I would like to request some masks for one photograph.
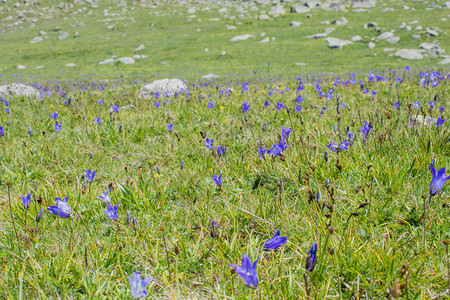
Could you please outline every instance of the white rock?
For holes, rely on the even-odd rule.
[[[69,67],[74,67],[77,65],[73,63],[68,63],[64,66]]]
[[[270,20],[270,17],[266,15],[260,15],[259,18],[259,20]]]
[[[309,8],[305,6],[300,4],[296,4],[296,5],[291,6],[291,13],[306,13],[310,12],[310,8]]]
[[[290,22],[290,27],[295,27],[293,28],[298,27],[302,25],[302,22],[299,22],[294,21]]]
[[[359,42],[362,41],[362,37],[358,35],[354,36],[351,38],[351,41],[355,42]]]
[[[449,64],[450,64],[450,58],[445,58],[445,59],[437,63],[442,65]]]
[[[341,49],[345,46],[353,43],[351,41],[343,40],[337,38],[331,37],[329,37],[325,39],[328,43],[328,47],[331,48]]]
[[[0,96],[3,97],[15,95],[18,96],[24,96],[29,98],[38,97],[39,95],[38,91],[35,88],[21,84],[13,83],[14,84],[4,85],[0,86]]]
[[[107,59],[102,61],[97,64],[101,65],[110,64],[114,63],[114,59],[110,58],[111,59]]]
[[[425,118],[421,115],[414,115],[416,116],[411,116],[409,122],[409,127],[412,128],[419,128],[425,125],[426,126],[428,127],[431,126],[437,122],[437,119],[427,116]]]
[[[372,8],[376,6],[376,0],[354,0],[353,3],[353,8]]]
[[[267,38],[265,38],[257,43],[261,43],[259,44],[263,43],[267,43],[271,40],[270,39],[268,36]]]
[[[187,85],[183,81],[179,79],[162,79],[160,80],[156,80],[142,88],[139,93],[139,98],[149,99],[156,93],[160,94],[161,96],[165,96],[167,91],[172,95],[177,92],[187,89]]]
[[[145,49],[145,45],[142,44],[138,46],[135,50],[135,52],[137,52]]]
[[[118,59],[119,62],[125,64],[133,64],[135,63],[135,59],[134,59],[131,57],[122,57]]]
[[[337,25],[344,25],[348,23],[348,20],[344,17],[339,18],[341,19],[337,19],[332,22],[332,24]]]
[[[66,32],[65,32],[60,35],[58,37],[59,40],[63,40],[67,38],[68,36],[69,38],[69,34]]]
[[[403,59],[411,60],[415,60],[422,59],[423,57],[423,56],[420,51],[421,50],[411,49],[400,49],[402,50],[398,50],[395,54],[395,56],[397,56]]]
[[[19,64],[19,66],[18,64],[16,68],[19,70],[26,69],[26,66],[22,65]]]
[[[252,38],[256,36],[249,34],[245,34],[247,35],[240,35],[236,36],[231,39],[230,38],[230,42],[242,41],[249,40],[247,39]]]
[[[32,43],[37,43],[43,41],[43,38],[40,36],[36,36],[38,37],[34,37],[30,42],[30,43],[34,44]]]
[[[201,79],[210,80],[216,79],[220,78],[220,76],[215,74],[207,74],[203,76],[202,75]]]
[[[368,45],[369,49],[371,49],[375,48],[376,44],[375,46],[375,43],[371,42],[370,41]]]

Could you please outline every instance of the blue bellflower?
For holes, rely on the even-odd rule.
[[[433,196],[438,194],[442,189],[446,181],[450,179],[450,176],[446,177],[445,176],[445,172],[446,172],[445,168],[442,168],[438,171],[437,172],[433,165],[429,165],[429,167],[432,173],[432,179],[429,187],[430,195]]]
[[[282,131],[282,139],[285,140],[283,139],[287,140],[288,139],[290,134],[292,131],[291,129],[287,127],[285,129],[282,125],[281,127]]]
[[[110,190],[109,189],[104,193],[100,193],[102,194],[98,197],[96,198],[101,200],[106,204],[110,204],[111,202],[111,200],[108,194],[109,194]]]
[[[217,185],[218,187],[222,187],[222,179],[221,181],[222,174],[218,175],[220,176],[215,175],[214,174],[212,178],[213,180]]]
[[[367,121],[363,124],[363,127],[360,127],[361,131],[361,134],[365,137],[367,137],[368,133],[373,131],[372,128],[371,124]]]
[[[242,107],[242,113],[246,113],[251,107],[249,103],[247,102],[243,102]]]
[[[92,182],[94,179],[96,171],[91,171],[91,170],[90,168],[87,172],[86,170],[86,178],[88,182]]]
[[[51,113],[50,117],[55,120],[58,118],[58,113],[56,112],[52,112],[54,113]]]
[[[258,154],[260,159],[265,159],[266,148],[264,148],[260,146],[258,146]]]
[[[217,146],[217,153],[219,157],[225,155],[226,149],[226,147],[224,146]]]
[[[32,198],[31,200],[31,193],[29,193],[26,197],[22,195],[20,195],[21,200],[25,210],[28,210],[29,206],[33,200]]]
[[[437,128],[440,128],[447,120],[442,118],[440,115],[437,119],[436,124]]]
[[[311,246],[306,259],[306,263],[305,267],[307,271],[311,272],[314,270],[317,260],[317,254],[318,246],[317,242],[314,242]]]
[[[101,119],[102,118],[98,117],[94,119],[94,122],[99,125],[101,124]]]
[[[278,229],[275,235],[270,239],[265,242],[263,250],[274,250],[280,247],[286,243],[288,239],[287,237],[281,237],[280,234],[280,230]]]
[[[54,126],[55,128],[55,132],[58,132],[62,130],[62,124],[58,124],[56,121]]]
[[[167,124],[167,125],[169,132],[172,132],[173,130],[173,125],[174,124],[171,123]]]
[[[258,262],[259,258],[252,264],[252,263],[249,257],[245,254],[244,254],[242,258],[242,266],[241,266],[234,264],[230,264],[230,266],[234,267],[236,273],[244,280],[245,284],[249,287],[257,288],[258,284],[258,279],[256,267]]]
[[[116,220],[118,217],[118,210],[119,204],[116,204],[114,207],[110,204],[107,205],[107,210],[103,211],[107,216],[109,218],[112,220]]]
[[[145,297],[149,294],[146,290],[147,283],[148,284],[151,280],[151,278],[146,278],[141,280],[141,276],[140,276],[139,272],[136,271],[133,275],[133,277],[128,277],[131,288],[131,291],[134,298],[138,298]]]
[[[71,208],[70,207],[67,203],[69,197],[65,197],[63,201],[62,199],[58,197],[55,199],[56,205],[57,206],[49,206],[48,209],[49,212],[59,217],[63,218],[67,218],[71,216],[72,214]]]
[[[210,150],[214,149],[213,148],[214,139],[210,139],[206,138],[205,143],[205,147],[209,149]]]
[[[209,102],[207,106],[207,109],[211,109],[216,106],[212,103],[214,102]]]

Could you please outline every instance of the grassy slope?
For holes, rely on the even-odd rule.
[[[447,21],[439,21],[449,13],[445,9],[425,11],[426,4],[419,2],[409,3],[417,11],[403,10],[399,4],[386,1],[384,6],[380,1],[377,9],[362,13],[342,12],[312,11],[312,18],[306,18],[304,14],[285,14],[268,21],[260,21],[254,18],[259,13],[249,11],[250,19],[227,20],[221,17],[215,7],[208,12],[197,11],[192,21],[188,21],[187,7],[166,6],[156,8],[132,6],[123,14],[120,8],[101,2],[89,17],[76,16],[65,14],[57,8],[57,18],[39,20],[35,27],[18,30],[7,30],[2,36],[0,72],[7,75],[18,74],[29,79],[79,78],[81,74],[95,74],[99,77],[117,77],[121,74],[141,74],[146,77],[181,76],[186,79],[197,79],[202,74],[213,72],[221,75],[232,74],[246,74],[255,71],[261,75],[267,75],[267,66],[270,61],[272,74],[288,76],[311,72],[330,72],[337,73],[398,68],[406,66],[428,66],[437,63],[441,58],[427,58],[417,61],[402,61],[385,53],[382,48],[418,48],[419,43],[439,40],[442,48],[450,50],[450,41],[447,37],[449,27]],[[395,29],[403,22],[407,23],[416,19],[422,27],[434,25],[444,30],[438,38],[426,37],[416,41],[411,38],[415,31],[398,30],[395,34],[402,39],[394,46],[385,42],[376,42],[376,48],[370,51],[367,46],[369,40],[378,34],[372,29],[363,29],[363,24],[370,21],[377,22],[384,31]],[[363,42],[350,45],[341,50],[329,49],[324,39],[310,40],[306,36],[321,32],[328,27],[335,27],[336,31],[329,36],[348,39],[357,34],[364,38]],[[149,55],[148,59],[139,60],[133,65],[111,65],[101,66],[97,63],[111,56],[132,56],[136,47],[143,43],[147,48],[139,53]],[[117,17],[103,16],[102,11],[110,6],[109,13],[118,13],[127,20],[106,23],[116,25],[114,30],[107,29],[102,20]],[[320,21],[337,19],[344,15],[350,22],[343,26],[323,25]],[[231,43],[228,39],[239,34],[253,34],[257,37],[247,41]],[[49,32],[48,40],[35,44],[28,43],[41,30]],[[57,40],[58,33],[51,32],[57,26],[71,35],[64,41]],[[257,44],[263,31],[267,37],[275,37],[276,41],[265,44]],[[304,22],[300,28],[290,28],[289,23],[294,20]],[[395,7],[395,12],[382,13],[384,7]],[[15,70],[18,64],[29,66],[27,70]],[[70,62],[77,64],[76,68],[63,67]],[[227,30],[225,25],[235,25],[237,30]],[[43,70],[31,70],[38,65],[45,65]],[[229,9],[229,15],[240,15],[233,9]],[[75,30],[80,33],[79,37],[71,38]],[[297,66],[296,62],[304,62],[307,66]],[[221,18],[221,21],[210,21],[210,18]],[[222,50],[228,54],[223,57],[219,55]],[[166,61],[169,65],[161,65],[160,61]],[[85,6],[76,6],[72,11]],[[262,10],[271,8],[258,6]],[[206,54],[203,48],[210,48]],[[153,13],[159,11],[159,16]]]

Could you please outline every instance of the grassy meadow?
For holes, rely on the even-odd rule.
[[[0,3],[0,84],[21,82],[34,87],[40,96],[30,98],[9,95],[0,99],[0,299],[130,299],[144,296],[156,299],[449,299],[450,192],[444,171],[433,175],[433,169],[450,168],[448,67],[436,64],[444,58],[427,56],[420,60],[399,60],[383,48],[416,49],[420,43],[438,40],[441,49],[449,49],[447,9],[426,10],[432,2],[407,2],[411,9],[405,10],[401,1],[377,1],[376,8],[364,12],[311,10],[310,15],[289,13],[290,3],[285,4],[287,13],[262,21],[256,17],[270,10],[270,4],[253,10],[245,3],[194,4],[131,2],[121,8],[114,2],[68,6],[71,2],[38,1],[28,7],[11,1]],[[182,78],[188,87],[176,93],[144,99],[137,97],[142,87],[153,80],[166,77]],[[337,28],[330,36],[347,39],[359,34],[364,39],[340,49],[329,49],[324,39],[306,39],[308,35],[324,32],[329,27]],[[395,45],[375,40],[376,48],[368,49],[368,42],[380,33],[362,26],[369,22],[378,22],[382,32],[394,30],[400,41]],[[436,26],[442,30],[438,36],[412,40],[413,31],[397,28],[416,20],[421,27]],[[148,55],[130,65],[119,63],[99,65],[100,60],[136,55]],[[256,35],[247,41],[229,42],[232,37],[243,34]],[[344,16],[350,21],[344,25],[321,24]],[[427,116],[432,121],[425,126],[409,126]],[[200,80],[207,72],[221,75],[217,80]],[[242,262],[244,254],[256,265],[256,271]],[[298,28],[289,27],[291,20],[304,23]],[[145,280],[129,282],[136,272]],[[41,43],[29,43],[43,31]],[[265,44],[257,43],[265,37],[276,39]],[[65,40],[57,39],[64,31],[70,34]],[[15,17],[18,11],[26,10],[24,18]],[[219,14],[217,10],[226,7],[228,12]],[[273,238],[278,229],[283,238]],[[134,51],[141,43],[146,49]],[[191,5],[196,13],[186,12]],[[28,67],[19,71],[18,64]]]

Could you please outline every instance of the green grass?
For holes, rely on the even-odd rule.
[[[313,85],[305,85],[303,111],[295,113],[296,81],[279,83],[279,92],[268,98],[268,83],[251,81],[248,92],[242,94],[239,84],[220,84],[219,88],[231,87],[234,91],[230,98],[220,95],[214,86],[191,87],[190,97],[181,96],[156,109],[152,100],[138,100],[139,86],[125,80],[114,88],[110,85],[102,92],[96,89],[80,92],[71,82],[51,84],[52,88],[65,86],[72,103],[64,107],[66,99],[55,94],[40,101],[14,97],[8,98],[11,114],[0,113],[5,134],[2,138],[1,172],[0,251],[2,262],[0,269],[0,297],[15,299],[48,298],[119,299],[132,297],[127,279],[136,271],[155,280],[147,287],[150,299],[171,298],[306,299],[304,280],[306,254],[313,241],[319,242],[318,262],[309,279],[312,299],[386,298],[395,278],[399,279],[402,299],[445,298],[448,281],[448,258],[444,242],[449,240],[449,188],[432,198],[429,216],[422,217],[431,177],[428,165],[435,158],[437,168],[450,166],[448,121],[441,127],[411,129],[406,125],[414,109],[408,110],[408,104],[419,100],[425,114],[430,100],[437,94],[435,117],[440,106],[445,106],[444,117],[448,118],[448,84],[444,79],[438,87],[425,89],[417,84],[417,74],[407,75],[405,83],[399,86],[400,111],[392,109],[398,94],[390,82],[368,84],[369,88],[379,92],[373,101],[368,94],[362,94],[358,84],[351,86],[338,85],[332,101],[317,97]],[[261,257],[258,267],[260,283],[257,289],[248,289],[227,264],[240,264],[242,254],[248,254],[252,260]],[[336,154],[326,148],[330,140],[339,141],[335,109],[337,96],[348,106],[339,113],[342,139],[348,125],[357,138],[349,150]],[[268,156],[262,161],[257,154],[258,141],[267,148],[278,141],[281,126],[293,128],[283,159]],[[73,211],[73,237],[70,219],[60,219],[46,211],[56,197],[66,197]],[[111,185],[112,204],[119,204],[119,219],[113,223],[102,212],[106,207],[97,197]],[[285,246],[273,252],[262,252],[264,241],[272,237],[277,229],[290,239]],[[200,130],[216,144],[226,146],[226,156],[220,157],[206,149]],[[365,144],[358,129],[365,120],[372,122],[374,130]],[[18,196],[31,193],[34,200],[26,216]],[[111,104],[135,106],[135,110],[123,110],[111,117],[109,111]],[[213,239],[209,233],[209,225],[212,219],[219,221],[219,236]],[[63,130],[55,133],[50,113],[56,111]],[[92,185],[85,184],[85,173],[89,168],[97,172]],[[243,101],[251,103],[247,122],[240,110]],[[136,232],[126,221],[127,209],[138,223]],[[222,173],[223,187],[219,190],[210,177]],[[37,225],[34,219],[40,209],[45,209],[41,222]],[[282,101],[289,109],[275,110],[276,101]],[[273,102],[269,108],[262,108],[266,98]],[[174,132],[168,133],[167,123],[174,123]],[[326,82],[321,84],[325,93],[332,85]],[[205,107],[210,100],[216,105],[212,110]],[[93,122],[98,115],[103,120],[100,126]],[[10,215],[9,198],[12,203],[13,223]],[[33,137],[28,136],[28,128],[34,129]],[[319,117],[323,105],[329,108]],[[324,151],[328,151],[328,162],[324,160]],[[318,191],[320,196],[318,204],[314,198]]]
[[[217,12],[221,6],[211,6],[210,11],[202,11],[203,6],[199,6],[194,18],[188,18],[187,7],[170,3],[151,8],[129,4],[125,12],[111,3],[100,2],[98,8],[93,8],[89,5],[76,6],[65,13],[57,8],[58,4],[51,2],[55,9],[51,19],[39,18],[31,28],[29,19],[40,13],[49,14],[44,8],[50,6],[49,2],[44,1],[33,8],[37,12],[24,21],[22,27],[3,27],[2,32],[0,74],[6,75],[6,80],[11,82],[11,75],[17,75],[27,81],[34,81],[72,78],[77,80],[82,75],[96,74],[98,78],[115,78],[130,74],[157,77],[173,76],[188,79],[198,79],[202,74],[215,73],[223,76],[249,74],[255,70],[259,77],[274,77],[280,75],[287,79],[300,74],[323,72],[327,73],[364,72],[371,70],[391,69],[408,65],[419,67],[434,65],[443,59],[439,57],[429,57],[416,61],[405,61],[389,55],[383,48],[417,49],[420,43],[439,40],[441,48],[449,50],[448,21],[440,21],[449,14],[446,9],[424,10],[429,5],[421,2],[408,3],[415,11],[403,9],[397,1],[378,1],[377,8],[358,13],[349,8],[347,12],[331,12],[313,9],[311,18],[306,18],[304,14],[284,14],[270,20],[260,21],[256,17],[263,11],[268,11],[271,6],[257,6],[260,11],[254,12],[247,9],[249,17],[241,20],[234,8],[230,8],[228,15],[237,16],[235,20],[226,19]],[[341,50],[329,49],[324,39],[309,40],[306,36],[321,32],[328,27],[337,28],[330,36],[349,40],[353,35],[362,35],[363,41],[346,46]],[[372,51],[368,49],[368,42],[379,34],[373,29],[363,29],[363,25],[369,21],[378,23],[383,32],[395,29],[395,34],[402,39],[395,45],[380,41]],[[422,27],[437,26],[443,31],[438,37],[428,37],[422,32],[421,40],[413,40],[412,35],[418,32],[398,28],[402,22],[408,23],[416,19]],[[138,60],[134,65],[98,65],[99,62],[113,55],[119,57],[135,55],[134,51],[142,43],[147,48],[139,53],[150,57]],[[13,9],[14,2],[7,2],[0,14],[0,19],[15,14],[6,10],[31,10],[22,7]],[[320,24],[326,20],[332,21],[344,15],[349,21],[346,25],[338,26]],[[255,34],[255,38],[242,42],[229,42],[230,38],[240,34]],[[28,43],[42,30],[47,32],[46,40],[35,44]],[[265,37],[276,37],[275,41],[264,44],[258,44],[262,32],[266,33]],[[56,38],[61,32],[68,32],[71,36],[62,42]],[[291,21],[300,21],[304,24],[297,28],[288,27]],[[73,15],[78,9],[88,7],[85,13]],[[103,16],[105,8],[111,14],[119,14],[119,16]],[[76,63],[76,68],[65,68],[66,63]],[[16,70],[18,63],[28,67],[24,70]],[[382,12],[385,7],[395,8],[394,12]],[[237,26],[237,30],[227,30],[225,25]],[[60,27],[60,33],[52,32],[56,27]],[[3,22],[10,25],[18,19]],[[74,32],[79,31],[79,37],[73,38]],[[105,24],[116,26],[109,30]],[[306,63],[306,66],[297,66],[296,63]],[[43,64],[43,69],[33,69]],[[87,11],[92,11],[92,15],[86,16]],[[223,51],[227,52],[225,56],[219,55]],[[114,20],[105,23],[105,18]],[[212,22],[210,18],[221,18]],[[441,6],[445,1],[437,1]],[[289,13],[289,3],[285,7]],[[169,64],[161,65],[162,60]],[[205,47],[210,51],[205,54]],[[122,17],[126,20],[115,20]]]

